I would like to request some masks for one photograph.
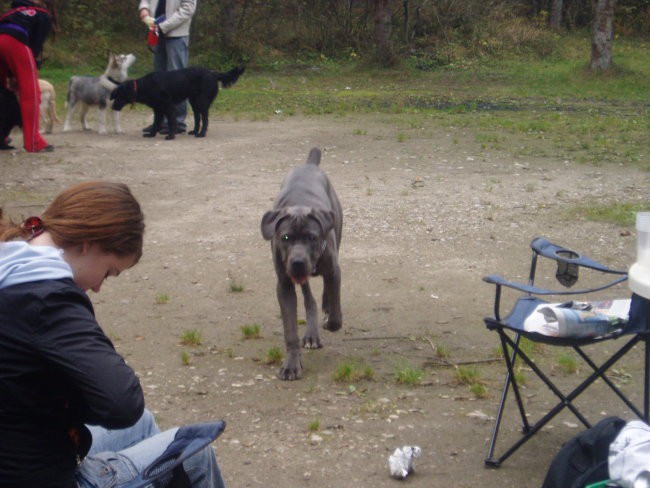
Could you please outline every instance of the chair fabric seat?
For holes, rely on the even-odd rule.
[[[485,322],[488,329],[492,330],[499,327],[504,327],[527,338],[532,341],[555,346],[583,346],[617,338],[628,333],[630,321],[623,328],[601,336],[595,337],[558,337],[547,335],[533,331],[529,331],[524,328],[524,324],[526,320],[535,310],[538,306],[550,303],[537,297],[525,296],[517,300],[510,314],[501,321],[488,317],[485,318]]]

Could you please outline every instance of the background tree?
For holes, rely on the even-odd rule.
[[[396,60],[393,48],[391,34],[392,36],[392,12],[391,10],[392,4],[391,0],[374,0],[374,29],[376,45],[376,58],[379,63],[386,66],[392,65]]]
[[[232,50],[234,46],[234,38],[236,23],[236,0],[221,0],[221,15],[222,19],[221,26],[221,38],[223,45],[227,48]]]
[[[593,0],[592,2],[594,15],[590,67],[592,71],[603,71],[607,70],[611,67],[612,61],[613,30],[614,22],[614,11],[616,4],[616,0]]]
[[[556,31],[561,31],[562,27],[563,0],[551,0],[551,10],[549,22],[550,27]]]

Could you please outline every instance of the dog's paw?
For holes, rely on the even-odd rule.
[[[279,379],[286,381],[292,381],[300,379],[302,376],[302,367],[299,355],[296,360],[294,355],[293,360],[289,359],[285,360],[285,362],[278,372]]]
[[[310,349],[316,349],[321,348],[323,347],[319,336],[314,336],[308,335],[306,334],[302,339],[302,344],[303,348]]]
[[[342,320],[337,320],[330,318],[326,317],[323,322],[323,328],[332,332],[334,332],[340,330],[342,326]]]

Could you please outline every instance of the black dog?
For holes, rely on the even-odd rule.
[[[208,125],[208,115],[209,107],[218,95],[220,81],[224,88],[228,88],[235,83],[244,71],[245,67],[237,67],[225,73],[216,72],[200,67],[192,67],[171,71],[159,71],[150,73],[141,78],[121,83],[111,94],[110,98],[113,102],[112,109],[119,112],[126,104],[141,103],[148,105],[154,110],[153,130],[142,135],[146,137],[153,137],[160,131],[163,118],[168,118],[169,131],[165,139],[174,139],[177,127],[174,106],[188,98],[194,114],[194,129],[189,133],[199,137],[205,137]]]
[[[14,147],[7,144],[7,139],[12,129],[16,126],[21,126],[22,118],[19,104],[16,95],[12,92],[5,88],[0,86],[0,150],[5,150],[14,149]]]

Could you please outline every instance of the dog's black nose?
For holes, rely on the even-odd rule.
[[[307,275],[309,272],[307,264],[305,260],[301,258],[297,258],[290,261],[290,270],[292,275],[300,277]]]

